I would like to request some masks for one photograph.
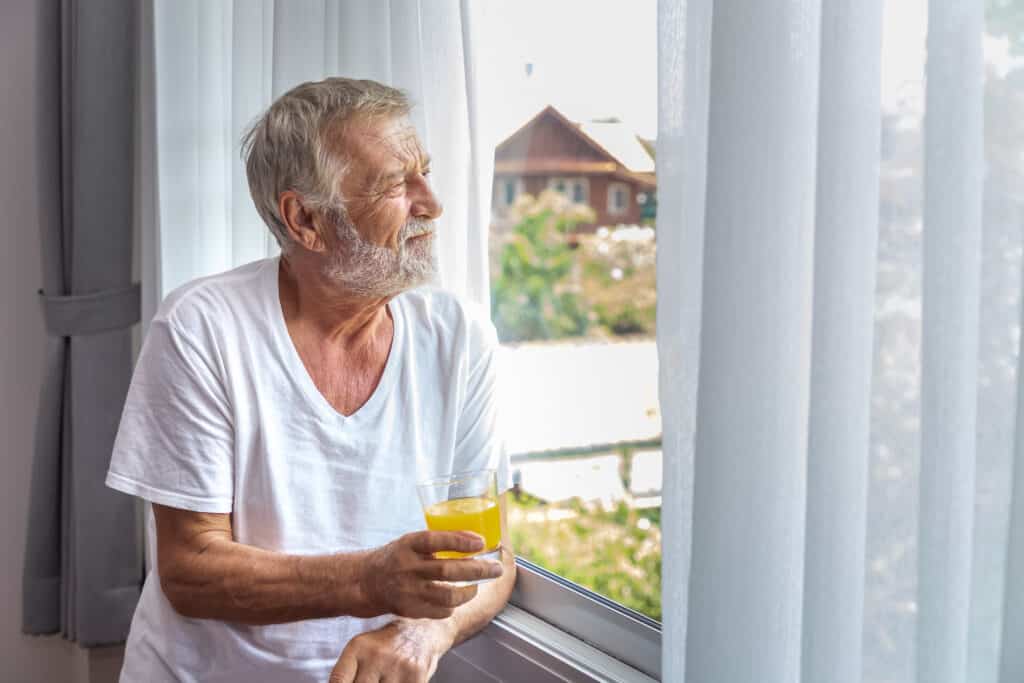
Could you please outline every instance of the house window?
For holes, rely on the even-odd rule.
[[[521,195],[525,194],[525,186],[522,177],[504,177],[495,180],[493,200],[496,207],[500,209],[506,209],[511,207]]]
[[[577,204],[587,204],[589,201],[589,180],[585,177],[552,177],[548,183],[548,187],[556,191]]]
[[[607,203],[608,213],[612,215],[620,215],[624,214],[628,211],[630,200],[630,187],[624,183],[610,183],[608,189],[608,199]]]
[[[516,184],[514,180],[504,180],[505,204],[509,205],[513,204],[516,197]]]
[[[577,203],[585,203],[587,199],[585,185],[581,182],[573,182],[573,201]]]
[[[503,178],[497,185],[496,192],[497,200],[503,207],[509,207],[513,205],[518,197],[525,192],[524,184],[522,178]]]

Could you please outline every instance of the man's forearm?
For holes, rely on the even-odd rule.
[[[383,613],[369,604],[362,593],[360,579],[365,552],[316,556],[298,556],[272,552],[226,540],[217,540],[209,544],[205,551],[192,560],[193,566],[161,577],[161,585],[175,609],[185,616],[259,625],[347,615],[363,617],[375,616]]]

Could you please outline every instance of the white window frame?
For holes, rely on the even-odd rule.
[[[609,183],[607,193],[607,210],[609,215],[623,215],[628,212],[632,198],[629,184],[622,182],[616,181]],[[614,201],[616,190],[622,189],[625,193],[625,204],[621,207],[616,206]]]
[[[589,178],[585,176],[553,176],[548,179],[547,185],[548,189],[558,191],[571,201],[575,203],[589,204],[590,200],[590,191]],[[575,187],[582,187],[584,197],[582,201],[576,202],[575,197]],[[562,182],[567,186],[563,193],[557,189],[558,182]]]
[[[525,184],[522,177],[507,177],[503,178],[499,178],[496,183],[497,187],[496,189],[498,196],[498,205],[504,208],[511,207],[517,198],[524,194],[525,190]],[[508,184],[514,182],[515,184],[514,196],[512,202],[508,202],[506,191]]]

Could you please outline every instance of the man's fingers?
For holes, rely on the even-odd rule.
[[[374,669],[370,670],[365,667],[360,667],[359,671],[353,683],[381,683],[383,680],[381,673]]]
[[[420,574],[426,578],[441,581],[475,581],[500,577],[503,572],[503,567],[500,563],[489,560],[457,559],[444,559],[442,560],[431,560],[423,563]]]
[[[482,551],[485,546],[483,539],[478,535],[471,532],[424,531],[410,534],[410,547],[417,553],[428,555],[443,551],[452,551],[469,553]]]
[[[425,590],[423,596],[429,602],[440,607],[453,609],[471,600],[476,596],[478,589],[477,585],[458,586],[446,583],[431,582],[433,583]]]
[[[328,683],[354,683],[358,668],[358,664],[354,656],[346,651],[341,656],[332,670]]]

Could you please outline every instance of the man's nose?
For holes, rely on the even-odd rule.
[[[429,184],[423,183],[420,193],[412,207],[412,213],[417,218],[435,220],[441,216],[443,212],[443,206],[437,198]]]

